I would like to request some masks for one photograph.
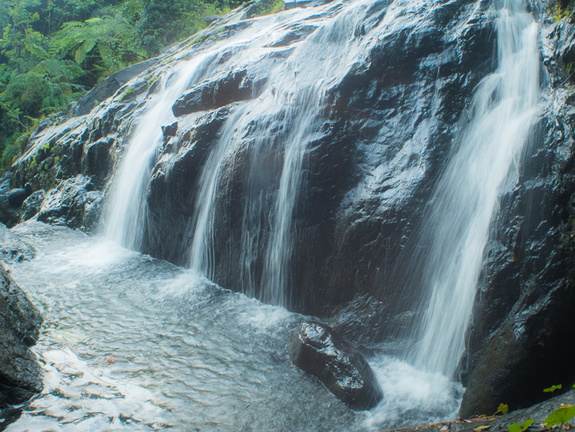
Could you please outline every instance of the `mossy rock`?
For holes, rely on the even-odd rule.
[[[247,8],[246,13],[246,18],[252,18],[265,15],[273,14],[284,10],[284,4],[283,0],[260,0],[255,2]]]

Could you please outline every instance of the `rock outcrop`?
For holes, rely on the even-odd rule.
[[[424,221],[421,216],[459,134],[471,117],[470,102],[480,80],[495,69],[495,39],[490,2],[470,0],[414,2],[409,12],[398,13],[399,2],[379,0],[356,12],[363,15],[356,23],[338,22],[339,5],[327,5],[300,22],[287,20],[273,32],[258,35],[263,45],[246,56],[245,40],[233,38],[257,27],[258,20],[244,20],[240,10],[162,57],[127,73],[124,80],[101,90],[103,95],[114,94],[87,113],[99,96],[91,97],[74,111],[77,117],[57,118],[38,129],[30,140],[30,148],[13,166],[12,184],[22,186],[29,182],[34,191],[46,191],[43,199],[33,194],[23,206],[25,216],[84,229],[94,228],[107,187],[143,111],[168,79],[177,75],[177,62],[201,56],[220,41],[231,41],[211,53],[204,69],[214,72],[185,89],[171,110],[175,115],[158,128],[160,138],[146,191],[146,213],[141,251],[188,266],[202,172],[222,139],[230,146],[221,152],[215,188],[209,276],[220,285],[264,299],[266,267],[272,254],[266,249],[275,234],[270,231],[288,142],[305,140],[302,174],[291,218],[289,256],[285,263],[287,306],[292,310],[322,316],[337,315],[353,298],[369,298],[369,320],[347,323],[336,320],[343,334],[362,333],[375,342],[398,335],[397,326],[408,328],[422,297],[421,286],[410,286],[403,253],[408,238]],[[544,397],[541,388],[574,379],[575,326],[569,318],[575,307],[573,268],[575,201],[575,101],[566,70],[574,66],[573,25],[550,20],[545,2],[533,1],[531,7],[542,27],[543,109],[519,169],[520,182],[500,199],[500,214],[493,222],[461,376],[468,387],[461,414],[491,413],[502,401],[518,408]],[[314,115],[314,127],[308,135],[292,135],[299,110],[290,110],[289,104],[303,108],[315,102],[308,97],[317,83],[300,78],[306,63],[297,57],[302,49],[342,40],[367,40],[363,54],[331,74]],[[326,53],[311,49],[310,65],[325,61]],[[295,67],[284,75],[271,73],[282,61]],[[323,22],[343,27],[322,34]],[[305,95],[297,95],[296,86],[307,86]],[[377,325],[377,331],[361,331],[367,325]],[[271,106],[280,93],[285,103]],[[263,98],[269,103],[259,108],[256,103]]]
[[[35,344],[38,338],[42,319],[39,313],[19,287],[14,283],[5,269],[0,264],[0,409],[12,404],[21,403],[29,399],[35,394],[41,391],[42,385],[40,374],[40,368],[33,353],[30,351],[30,347]]]
[[[383,398],[383,393],[371,368],[363,356],[348,343],[334,334],[332,330],[325,325],[317,323],[303,323],[297,331],[287,347],[290,358],[294,364],[303,370],[315,376],[338,398],[354,409],[363,410],[370,409],[376,406]]]

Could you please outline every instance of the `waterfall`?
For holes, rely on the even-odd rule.
[[[242,224],[241,279],[238,283],[242,291],[258,297],[266,303],[285,306],[290,303],[287,290],[290,276],[289,268],[295,234],[294,213],[303,188],[306,152],[310,143],[321,137],[322,115],[326,105],[325,96],[328,89],[341,80],[350,67],[365,55],[365,47],[372,39],[355,34],[371,2],[359,1],[344,6],[335,17],[313,21],[309,18],[319,14],[317,9],[301,10],[290,19],[294,22],[305,19],[318,26],[314,33],[297,46],[286,61],[278,63],[274,69],[267,72],[267,85],[262,95],[233,112],[223,127],[218,141],[203,169],[195,205],[196,212],[192,229],[193,235],[190,256],[190,265],[197,273],[214,278],[216,255],[214,240],[218,215],[215,209],[221,192],[220,177],[226,168],[233,165],[233,158],[243,146],[246,135],[256,137],[250,144],[251,166],[245,186],[247,198],[243,207]],[[272,185],[261,183],[261,172],[268,170],[270,162],[278,171]],[[252,41],[254,50],[271,42],[264,38]],[[256,261],[261,261],[261,268],[257,268]],[[326,5],[324,10],[334,6]]]
[[[538,28],[531,15],[527,13],[525,0],[499,0],[496,5],[498,15],[496,22],[498,49],[497,55],[498,65],[496,71],[482,80],[474,96],[469,123],[461,137],[456,143],[456,149],[432,196],[430,209],[424,219],[419,245],[425,248],[424,263],[412,263],[423,266],[421,282],[428,285],[430,296],[416,333],[420,341],[411,353],[416,365],[425,370],[442,373],[453,378],[465,346],[464,337],[471,315],[485,247],[489,236],[490,226],[498,209],[498,197],[517,183],[522,150],[529,138],[530,129],[536,119],[539,88]]]
[[[176,52],[161,72],[160,78],[161,82],[160,90],[153,94],[145,104],[125,147],[125,152],[111,182],[111,186],[104,210],[103,223],[104,236],[126,247],[137,250],[141,248],[146,223],[147,207],[146,195],[150,183],[152,170],[156,161],[158,148],[163,142],[162,126],[172,124],[176,119],[172,111],[172,107],[177,99],[181,97],[184,91],[213,75],[217,69],[216,59],[221,55],[258,37],[270,30],[270,23],[266,23],[214,44],[211,49],[197,53],[189,60],[182,60],[186,52]]]
[[[151,171],[154,164],[158,146],[162,143],[162,133],[161,126],[175,120],[171,108],[174,102],[191,83],[197,82],[203,74],[211,59],[204,54],[182,64],[175,76],[167,81],[162,77],[161,89],[148,101],[140,118],[126,146],[126,153],[123,157],[111,183],[111,188],[104,212],[104,236],[114,241],[125,247],[136,250],[140,248],[144,231],[146,212],[146,192],[149,184]]]

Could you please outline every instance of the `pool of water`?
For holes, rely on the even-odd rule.
[[[278,307],[269,306],[240,294],[225,290],[185,269],[117,246],[102,239],[65,228],[27,222],[11,230],[36,250],[34,259],[10,265],[12,275],[42,312],[45,320],[40,340],[34,349],[44,370],[44,391],[26,406],[20,419],[8,427],[7,431],[268,431],[369,431],[452,418],[457,410],[462,388],[440,375],[421,372],[407,364],[384,354],[370,360],[385,394],[384,402],[370,412],[354,412],[334,397],[318,380],[295,367],[288,359],[286,345],[295,328],[307,318]]]

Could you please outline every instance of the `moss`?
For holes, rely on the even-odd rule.
[[[247,9],[246,16],[249,18],[276,13],[282,11],[284,8],[284,4],[283,0],[258,0],[252,5]]]
[[[573,19],[575,12],[575,0],[552,0],[549,4],[549,12],[552,17],[557,21],[567,18]]]
[[[134,97],[135,92],[133,87],[129,86],[122,92],[118,98],[118,102],[122,103],[131,99]]]

